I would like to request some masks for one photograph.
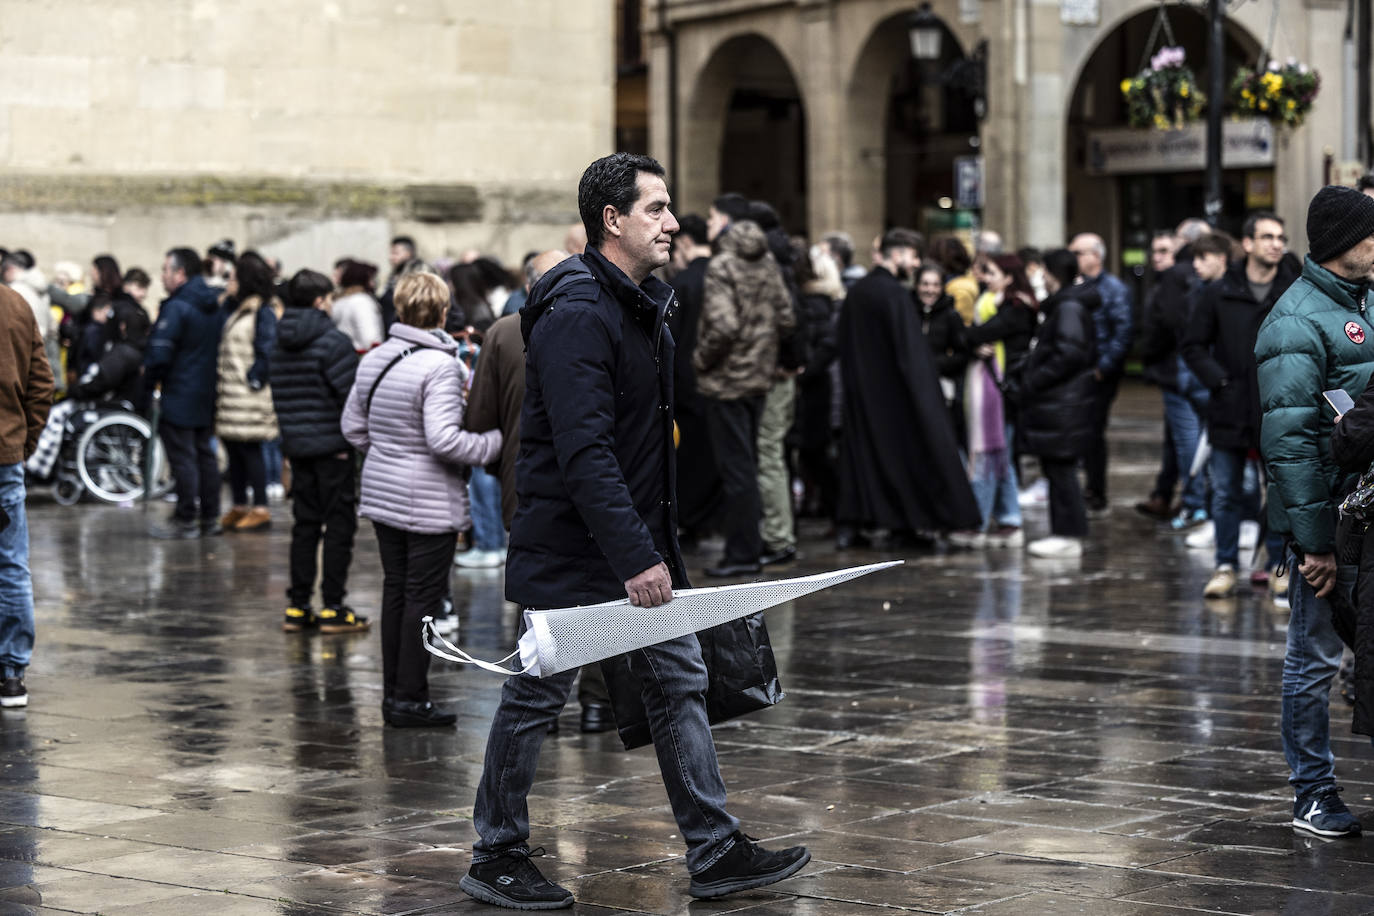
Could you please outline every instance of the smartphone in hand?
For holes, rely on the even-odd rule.
[[[1348,393],[1342,389],[1331,389],[1323,392],[1323,396],[1332,407],[1338,416],[1342,416],[1354,407],[1354,402]]]

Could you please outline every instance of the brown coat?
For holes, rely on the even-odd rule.
[[[779,267],[768,248],[765,234],[753,221],[734,221],[719,241],[720,251],[712,258],[706,272],[704,298],[696,349],[693,358],[700,393],[720,401],[767,394],[772,386],[778,358],[780,336],[795,327],[795,316],[790,295]]]
[[[0,464],[18,464],[33,454],[51,406],[54,386],[53,374],[44,349],[43,339],[29,304],[17,293],[0,285],[0,356]]]
[[[488,471],[498,475],[501,483],[502,511],[505,526],[509,530],[517,505],[515,466],[520,444],[520,419],[525,390],[525,358],[520,316],[516,314],[500,318],[487,329],[476,366],[470,393],[465,426],[475,433],[500,428],[503,438],[503,446],[495,470],[488,466]]]

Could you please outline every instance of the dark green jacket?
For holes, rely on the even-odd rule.
[[[1366,311],[1370,304],[1368,285],[1343,280],[1307,258],[1301,276],[1278,301],[1260,327],[1255,348],[1262,414],[1261,448],[1269,479],[1268,498],[1270,530],[1288,534],[1304,552],[1322,554],[1334,551],[1336,514],[1334,501],[1344,477],[1330,455],[1329,443],[1334,413],[1322,397],[1323,391],[1340,387],[1355,397],[1365,390],[1374,366],[1374,325]]]

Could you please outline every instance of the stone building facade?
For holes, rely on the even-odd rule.
[[[557,245],[576,216],[576,181],[588,161],[611,150],[614,124],[613,10],[605,0],[183,0],[22,0],[0,9],[0,245],[29,247],[46,267],[60,258],[83,261],[104,250],[157,276],[164,250],[180,243],[203,249],[223,236],[282,258],[286,268],[327,267],[346,253],[384,264],[390,236],[414,235],[425,256],[455,255],[471,247],[515,261],[528,249]]]
[[[1115,253],[1148,240],[1148,230],[1201,211],[1201,166],[1162,159],[1132,166],[1100,161],[1100,135],[1125,121],[1118,88],[1171,33],[1204,77],[1206,21],[1198,7],[1133,0],[931,0],[931,11],[946,28],[942,57],[932,65],[914,65],[907,27],[915,0],[651,0],[645,23],[649,32],[651,149],[677,173],[679,209],[702,210],[719,190],[734,189],[773,198],[792,227],[813,233],[843,228],[861,248],[887,224],[916,224],[930,232],[958,226],[961,173],[981,187],[981,204],[971,216],[1016,244],[1060,245],[1075,231],[1101,231]],[[1326,152],[1341,154],[1344,94],[1350,84],[1341,71],[1346,0],[1259,0],[1229,5],[1227,67],[1258,61],[1263,47],[1275,58],[1296,57],[1322,70],[1322,92],[1305,126],[1268,131],[1263,123],[1242,139],[1261,149],[1253,161],[1227,164],[1227,221],[1238,225],[1243,210],[1268,205],[1288,219],[1293,248],[1304,250],[1304,206],[1326,177]],[[970,107],[977,77],[984,77],[985,118],[956,114]]]

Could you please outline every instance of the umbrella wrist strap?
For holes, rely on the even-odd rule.
[[[513,659],[518,659],[520,652],[518,648],[507,656],[494,663],[475,658],[451,643],[436,630],[432,617],[426,616],[423,620],[423,633],[425,649],[432,655],[455,663],[471,665],[490,672],[505,675],[515,675],[528,673],[534,666],[535,662],[521,669],[513,669],[505,666]]]

